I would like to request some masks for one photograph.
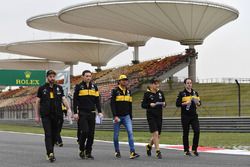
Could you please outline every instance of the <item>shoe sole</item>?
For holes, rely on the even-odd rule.
[[[82,159],[86,159],[85,155],[83,156],[82,157],[79,153],[79,157]]]
[[[184,154],[184,156],[192,157],[192,155],[188,155]]]
[[[129,158],[131,159],[135,159],[141,156],[139,154],[138,156],[132,157]]]
[[[94,160],[94,158],[85,158],[88,160]]]
[[[156,156],[157,159],[162,159],[162,156],[158,157],[160,156]]]

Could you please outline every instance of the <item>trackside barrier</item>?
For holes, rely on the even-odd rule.
[[[209,118],[205,117],[207,118],[199,118],[200,122],[200,127],[201,131],[208,132],[244,132],[249,133],[250,131],[250,117],[240,117],[242,118],[234,117],[214,117]],[[178,132],[182,131],[181,123],[180,118],[170,118],[168,119],[163,119],[163,126],[162,131],[167,132]],[[28,119],[23,119],[21,120],[0,120],[0,124],[11,124],[20,125],[33,126],[37,126],[39,125],[35,124],[34,120]],[[135,118],[133,121],[133,129],[136,131],[148,131],[148,126],[147,121],[145,118],[139,119],[141,118]],[[99,130],[103,130],[112,131],[113,129],[113,124],[111,119],[104,119],[101,125],[96,125],[96,129]],[[76,129],[76,124],[75,122],[71,125],[66,121],[65,120],[64,128],[71,129]],[[123,126],[122,129],[124,130]]]

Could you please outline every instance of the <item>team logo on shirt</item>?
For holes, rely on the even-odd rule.
[[[152,95],[151,95],[148,97],[152,100],[154,100],[154,96]]]
[[[61,92],[58,86],[57,88],[57,95],[61,95]]]
[[[159,99],[162,99],[162,94],[161,93],[157,94],[159,95]]]
[[[47,94],[47,90],[45,89],[43,89],[43,94],[46,95]]]
[[[127,95],[130,96],[130,91],[127,91]]]

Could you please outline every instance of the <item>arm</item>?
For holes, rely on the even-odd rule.
[[[197,92],[196,91],[196,95],[199,100],[199,102],[195,105],[200,106],[201,106],[201,101],[199,96]]]
[[[69,105],[68,101],[64,95],[62,98],[62,101],[68,112],[71,112],[70,103]]]
[[[67,111],[67,118],[71,125],[72,123],[72,112],[69,104],[68,101],[64,95],[62,98],[63,105],[66,107]]]
[[[151,108],[150,107],[150,103],[149,105],[148,100],[147,93],[144,93],[144,95],[143,99],[141,103],[141,107],[145,109]]]
[[[78,97],[79,91],[78,86],[77,84],[74,91],[73,100],[73,110],[74,114],[77,114],[78,112]]]
[[[98,113],[102,113],[101,109],[100,100],[99,92],[97,86],[95,85],[96,94],[95,101],[96,106]]]
[[[42,96],[42,87],[39,87],[37,94],[37,97],[35,105],[35,121],[36,123],[40,123],[41,116],[40,113],[40,104]]]
[[[61,91],[62,101],[63,104],[66,108],[68,112],[71,112],[71,109],[67,99],[65,96],[63,88],[61,86],[59,87]]]
[[[176,107],[181,107],[182,105],[182,97],[181,92],[180,92],[177,97],[176,102]]]
[[[116,114],[116,103],[115,105],[116,101],[116,94],[115,89],[113,89],[111,95],[111,99],[110,103],[111,109],[113,116],[114,117],[118,116]]]
[[[131,120],[133,119],[132,106],[132,100],[130,104],[129,103],[130,107],[129,105],[130,111],[130,115],[129,113]],[[131,93],[131,92],[130,91],[130,93]],[[131,98],[132,98],[132,97],[131,96]]]
[[[182,102],[182,98],[183,98],[181,91],[177,97],[176,102],[176,106],[178,107],[190,105],[192,101],[191,100],[191,99],[188,100],[184,102]]]
[[[77,120],[78,120],[79,116],[78,115],[78,96],[79,92],[78,85],[76,85],[75,88],[73,99],[73,105],[74,119]]]
[[[35,105],[35,121],[36,123],[40,123],[40,99],[41,98],[37,97]]]
[[[167,106],[164,94],[162,91],[162,98],[163,96],[162,102],[164,102],[163,108],[164,107],[166,107]]]

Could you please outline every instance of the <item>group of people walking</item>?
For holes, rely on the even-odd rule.
[[[47,154],[47,158],[50,162],[54,162],[56,159],[54,153],[54,145],[63,146],[60,134],[63,121],[63,110],[67,112],[66,116],[71,117],[72,113],[71,109],[61,86],[57,84],[55,80],[56,76],[56,72],[50,69],[47,73],[47,83],[39,88],[37,93],[35,121],[39,123],[41,119],[45,135],[45,143]],[[92,147],[94,142],[94,138],[96,119],[97,113],[100,118],[103,118],[103,116],[100,103],[98,87],[92,81],[92,74],[88,69],[82,72],[82,82],[75,86],[73,101],[73,117],[77,122],[78,127],[77,131],[77,135],[79,147],[79,156],[83,159],[94,159],[92,152]],[[119,145],[119,133],[121,125],[125,127],[128,137],[128,142],[130,150],[129,157],[130,159],[134,159],[140,156],[135,150],[132,123],[133,118],[132,109],[132,96],[131,92],[128,88],[128,79],[126,75],[120,75],[118,79],[118,84],[116,88],[112,90],[110,104],[113,117],[114,134],[113,139],[116,159],[122,157]],[[184,85],[185,89],[179,93],[176,102],[176,106],[181,108],[181,121],[183,129],[183,142],[185,155],[189,156],[193,155],[200,156],[197,150],[199,141],[199,132],[200,134],[198,116],[195,109],[202,104],[201,103],[198,93],[192,89],[192,80],[188,78],[184,80]],[[155,154],[158,159],[162,159],[162,154],[160,150],[160,137],[162,128],[163,110],[166,105],[164,93],[160,89],[160,81],[155,78],[151,79],[147,90],[144,94],[141,104],[142,108],[146,109],[146,115],[150,132],[152,136],[146,146],[146,154],[151,157],[152,153],[152,148],[155,147]],[[191,153],[189,149],[189,132],[190,124],[194,132],[194,135],[192,149]]]

